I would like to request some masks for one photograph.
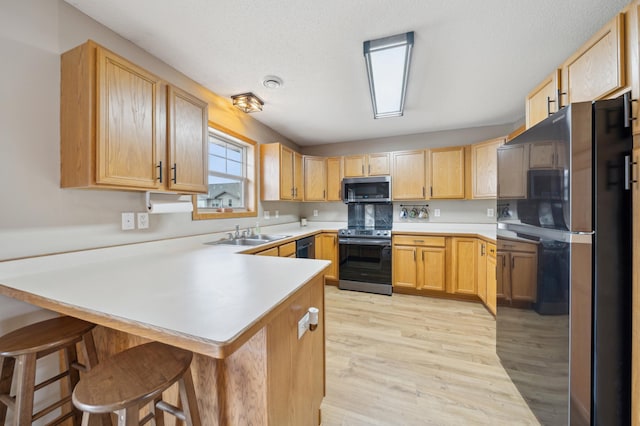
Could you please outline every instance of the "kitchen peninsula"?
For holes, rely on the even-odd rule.
[[[147,340],[154,340],[191,350],[195,353],[192,369],[203,425],[261,424],[281,425],[318,424],[320,406],[324,392],[325,338],[323,276],[330,262],[319,260],[278,258],[237,254],[239,247],[202,244],[214,238],[206,235],[24,259],[0,263],[0,294],[57,312],[97,323],[94,335],[101,359]],[[310,306],[320,309],[319,326],[298,338],[298,323]]]

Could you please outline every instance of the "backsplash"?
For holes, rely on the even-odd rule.
[[[496,200],[429,200],[420,202],[393,202],[393,223],[496,223]],[[301,217],[306,217],[308,221],[333,221],[346,222],[348,213],[347,205],[340,202],[319,203],[302,203],[300,210]],[[420,209],[428,204],[429,218],[420,218]],[[401,218],[401,205],[406,206],[409,213],[406,218]],[[415,206],[417,210],[415,217],[410,217],[411,209]],[[489,209],[493,209],[493,217],[488,217],[487,213]],[[437,209],[440,215],[435,216]],[[312,214],[317,211],[317,217]]]

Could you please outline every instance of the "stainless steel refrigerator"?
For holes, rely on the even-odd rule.
[[[625,108],[628,99],[620,99],[572,104],[529,129],[498,150],[497,238],[498,242],[498,307],[496,321],[496,349],[502,363],[519,391],[541,423],[545,425],[629,425],[631,401],[631,299],[632,236],[630,176],[632,139]],[[518,246],[535,247],[526,264],[518,264]]]

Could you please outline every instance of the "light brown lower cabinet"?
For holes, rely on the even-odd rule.
[[[477,249],[477,239],[469,237],[453,237],[451,246],[452,248],[452,280],[451,291],[455,294],[474,295],[478,295],[477,282],[477,266],[478,262]]]
[[[392,271],[393,276],[392,280],[394,288],[409,288],[417,290],[446,291],[446,250],[445,237],[402,235],[393,236]]]
[[[331,265],[325,277],[325,280],[329,280],[337,282],[338,278],[338,267],[339,259],[338,238],[337,233],[322,233],[315,236],[315,258],[318,259],[327,260],[331,261]]]
[[[496,315],[496,245],[482,240],[478,240],[478,271],[477,276],[478,296],[492,314]]]
[[[501,240],[498,243],[498,250],[496,258],[497,268],[497,298],[503,304],[512,305],[527,304],[536,303],[537,285],[537,261],[538,257],[537,248],[537,244],[519,241]]]

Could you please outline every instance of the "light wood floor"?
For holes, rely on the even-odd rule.
[[[386,296],[340,290],[332,286],[326,286],[326,396],[322,405],[322,422],[324,426],[345,425],[533,425],[540,424],[512,383],[495,353],[495,320],[480,304],[397,294]]]

